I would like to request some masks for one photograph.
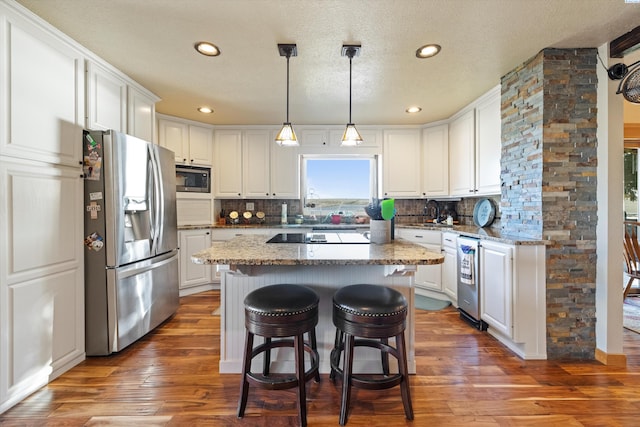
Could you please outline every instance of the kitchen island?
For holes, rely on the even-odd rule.
[[[354,243],[266,243],[274,235],[261,234],[239,236],[229,241],[215,242],[210,248],[192,255],[192,262],[202,264],[216,264],[225,266],[221,273],[221,299],[221,337],[220,373],[241,373],[245,330],[244,323],[244,298],[251,291],[263,286],[280,283],[290,283],[308,286],[319,295],[319,322],[316,329],[320,359],[320,373],[330,372],[329,354],[333,345],[335,330],[332,321],[332,297],[334,292],[341,287],[352,284],[365,283],[388,286],[398,290],[407,298],[409,310],[406,335],[410,373],[415,373],[414,337],[414,300],[413,277],[416,265],[439,264],[445,260],[440,253],[431,252],[419,245],[399,239],[384,245]],[[363,350],[354,362],[354,369],[363,372],[377,371],[380,359],[379,352]],[[272,358],[272,369],[286,371],[293,369],[293,354],[282,349],[274,351]]]

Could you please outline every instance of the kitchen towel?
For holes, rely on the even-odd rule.
[[[463,253],[460,264],[460,279],[461,283],[467,284],[471,286],[475,285],[474,268],[475,248],[471,246],[461,245],[460,247]]]

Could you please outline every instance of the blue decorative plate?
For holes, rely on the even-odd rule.
[[[489,199],[484,198],[478,201],[474,207],[473,218],[474,223],[479,227],[485,227],[491,225],[495,217],[496,210],[493,202]]]

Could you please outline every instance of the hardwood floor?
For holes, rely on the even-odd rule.
[[[348,426],[554,426],[638,426],[640,419],[640,335],[625,330],[624,339],[628,363],[626,368],[604,366],[596,362],[566,363],[555,361],[523,361],[485,333],[475,331],[460,320],[456,311],[452,307],[438,312],[418,311],[416,329],[418,373],[411,380],[415,417],[413,423],[405,420],[398,387],[385,391],[354,390]],[[0,426],[296,426],[295,391],[263,391],[251,389],[245,418],[240,420],[235,416],[239,389],[239,375],[218,375],[220,318],[211,314],[219,303],[219,293],[214,291],[182,298],[178,313],[155,331],[120,353],[110,357],[91,357],[0,416]],[[313,426],[338,425],[339,391],[324,375],[320,384],[311,383],[308,387],[308,425]]]

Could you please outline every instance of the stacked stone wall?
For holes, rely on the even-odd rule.
[[[596,49],[546,49],[502,78],[502,174],[503,188],[501,200],[502,210],[502,226],[504,230],[516,230],[523,236],[551,240],[546,252],[547,318],[547,350],[549,358],[593,359],[595,355],[595,288],[597,201],[596,197],[597,139],[597,79],[596,75],[597,57]]]

